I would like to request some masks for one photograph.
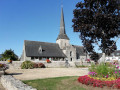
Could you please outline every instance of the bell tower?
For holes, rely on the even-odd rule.
[[[69,39],[67,35],[66,34],[65,28],[64,17],[63,8],[61,8],[61,16],[60,27],[60,31],[56,41],[56,43],[58,43],[61,49],[62,49],[67,46],[69,46]]]

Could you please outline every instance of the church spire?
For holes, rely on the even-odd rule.
[[[65,30],[64,17],[63,8],[62,6],[61,12],[61,16],[60,29],[60,34],[66,34]]]
[[[61,9],[61,15],[60,28],[60,32],[58,36],[57,40],[60,39],[65,39],[69,40],[68,36],[66,35],[65,28],[64,18],[63,7]]]

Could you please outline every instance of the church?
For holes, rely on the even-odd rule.
[[[35,61],[38,60],[36,61],[40,60],[38,61],[49,59],[53,61],[64,61],[66,60],[71,61],[75,61],[84,60],[86,59],[86,55],[83,49],[83,46],[72,45],[70,44],[70,40],[66,33],[65,26],[64,18],[63,7],[61,10],[61,16],[60,27],[60,31],[58,36],[56,40],[56,43],[43,42],[35,41],[24,40],[23,50],[21,58],[22,61],[29,60]]]

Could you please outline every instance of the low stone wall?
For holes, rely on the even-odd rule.
[[[6,90],[38,90],[34,88],[32,88],[32,87],[25,84],[19,80],[16,79],[10,75],[2,75],[1,78],[1,83]]]
[[[20,67],[23,61],[13,61],[12,64],[8,64],[8,62],[6,61],[0,61],[0,63],[5,64],[7,64],[11,70],[12,69],[14,68],[15,69],[20,69]]]
[[[51,68],[60,68],[65,67],[65,61],[53,61],[50,63],[45,62],[47,61],[40,61],[35,63],[41,63],[45,64],[46,67]]]
[[[74,66],[78,67],[83,65],[86,66],[90,66],[92,62],[93,63],[95,62],[93,61],[92,61],[89,63],[86,61],[83,62],[77,61],[73,63],[76,65]]]
[[[50,63],[45,62],[47,61],[38,61],[35,63],[41,63],[45,64],[46,67],[51,68],[62,68],[66,67],[66,65],[65,61],[53,61]],[[9,65],[10,70],[11,69],[20,69],[20,67],[23,62],[24,61],[13,61],[12,64],[8,64],[8,62],[6,61],[0,61],[0,63],[6,64]],[[74,61],[72,62],[68,62],[69,66],[70,67],[74,67],[78,66],[78,67],[82,65],[86,66],[90,66],[90,63],[85,62],[87,61],[82,62],[78,61]],[[36,61],[31,61],[34,62]]]

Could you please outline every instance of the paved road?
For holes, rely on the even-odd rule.
[[[24,80],[30,80],[34,79],[47,78],[55,77],[70,76],[80,76],[88,74],[88,69],[86,68],[40,68],[36,69],[10,69],[6,70],[6,72],[12,75],[17,79]]]

